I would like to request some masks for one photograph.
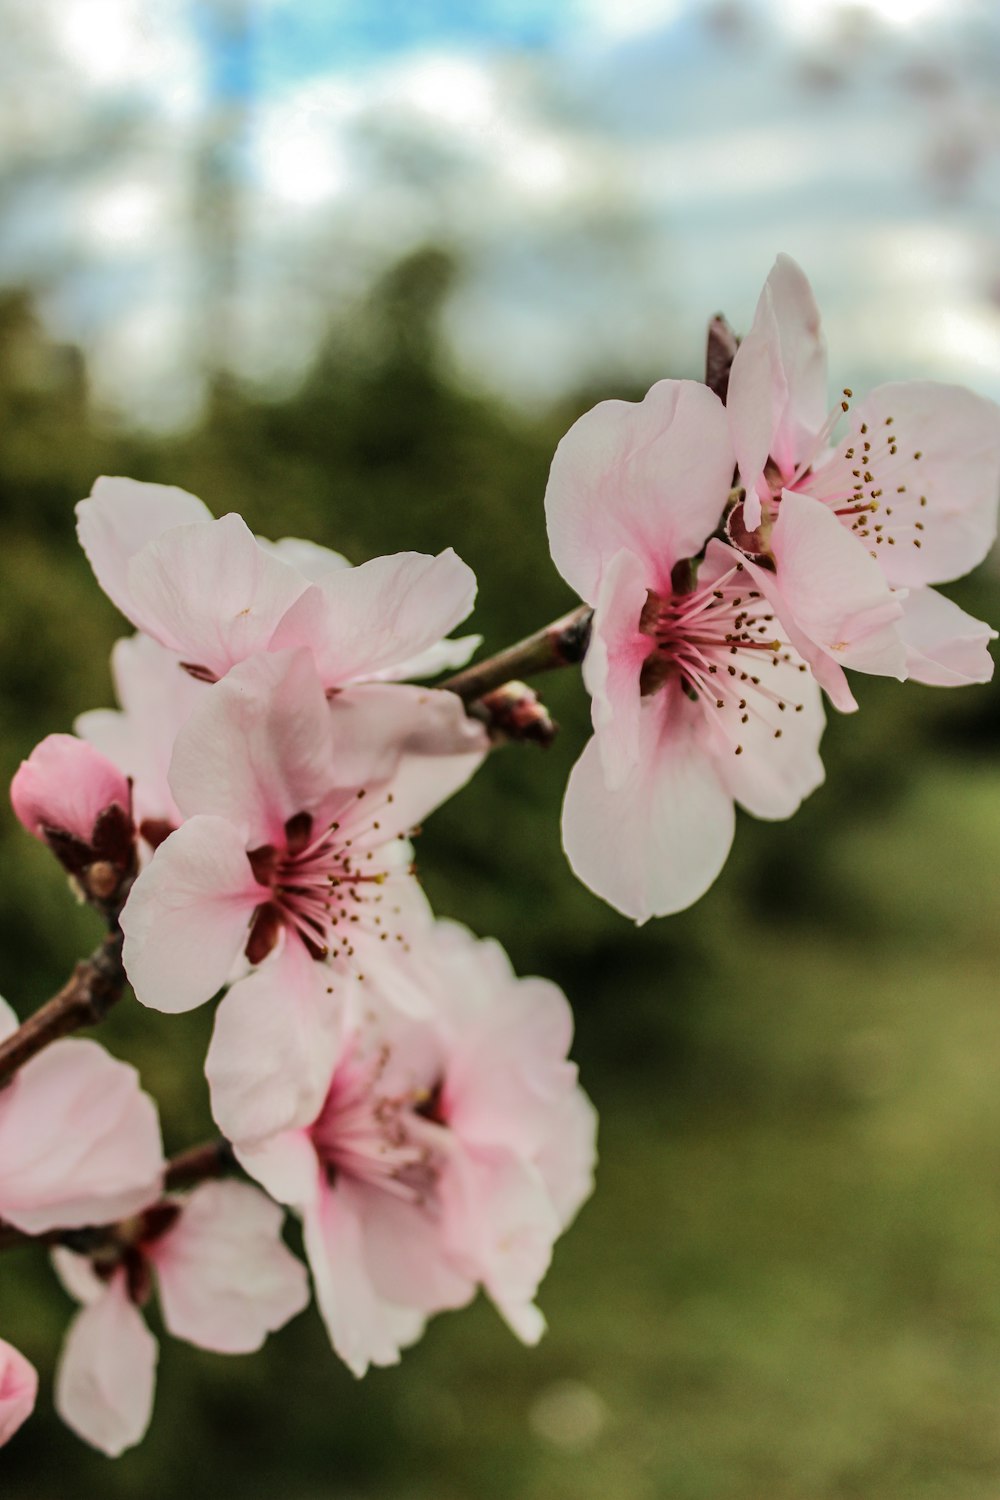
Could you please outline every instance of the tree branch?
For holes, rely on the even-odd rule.
[[[122,935],[117,929],[109,934],[89,958],[78,963],[71,978],[59,992],[22,1023],[16,1032],[0,1044],[0,1089],[10,1080],[18,1069],[50,1043],[84,1027],[98,1024],[124,993],[126,978],[121,958]]]
[[[439,686],[457,694],[466,704],[470,704],[513,679],[522,679],[553,669],[577,664],[582,660],[589,642],[590,628],[593,611],[589,606],[582,605],[575,610],[518,643],[444,680]]]

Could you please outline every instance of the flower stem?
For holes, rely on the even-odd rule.
[[[78,963],[72,976],[58,993],[21,1024],[16,1032],[0,1044],[0,1089],[9,1081],[18,1069],[50,1043],[84,1027],[98,1024],[123,994],[126,981],[121,955],[122,935],[117,928],[110,933],[88,958]]]
[[[443,681],[439,686],[457,694],[466,704],[470,704],[513,679],[523,679],[553,669],[577,664],[582,660],[588,644],[593,610],[588,605],[580,607],[521,641]]]

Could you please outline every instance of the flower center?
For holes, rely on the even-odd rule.
[[[445,1123],[439,1112],[427,1114],[428,1102],[439,1099],[439,1090],[393,1094],[380,1088],[391,1053],[385,1045],[373,1061],[363,1062],[350,1052],[338,1068],[321,1113],[310,1132],[314,1146],[332,1183],[340,1174],[410,1202],[425,1204],[433,1195],[440,1173]]]
[[[876,426],[863,421],[855,432],[847,434],[831,453],[825,451],[835,424],[848,409],[852,392],[845,388],[843,400],[826,421],[809,454],[784,486],[826,503],[848,529],[865,541],[873,557],[877,557],[879,547],[901,544],[922,548],[925,525],[920,513],[928,504],[926,493],[922,495],[918,468],[924,454],[909,447],[899,435],[893,414],[886,415]]]
[[[391,844],[383,843],[377,816],[362,823],[354,813],[353,803],[367,796],[362,788],[337,818],[315,831],[312,813],[301,811],[285,822],[285,846],[265,845],[249,851],[247,856],[256,881],[271,893],[255,910],[245,951],[250,963],[259,963],[275,946],[282,927],[297,935],[314,960],[353,958],[353,938],[361,926],[384,942],[392,938],[406,946],[402,932],[391,933],[383,918],[384,886],[391,875],[402,873],[390,856]],[[372,810],[373,815],[394,800],[390,792]]]
[[[710,722],[738,756],[744,752],[740,732],[753,718],[766,725],[775,740],[783,736],[782,716],[789,710],[801,713],[803,704],[791,701],[782,689],[790,671],[808,671],[775,631],[775,616],[758,590],[746,587],[744,566],[737,561],[725,574],[686,593],[673,593],[665,598],[650,592],[640,620],[640,631],[652,637],[656,645],[644,663],[640,680],[644,696],[655,691],[669,680],[677,680],[688,698],[701,704]]]

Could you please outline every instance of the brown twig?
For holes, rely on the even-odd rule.
[[[523,679],[546,671],[579,663],[585,654],[589,639],[592,611],[590,606],[582,605],[575,610],[518,643],[481,662],[474,664],[442,682],[439,686],[457,694],[468,706],[513,679]]]
[[[123,994],[126,981],[121,955],[123,935],[116,929],[109,934],[89,958],[78,963],[71,978],[58,993],[21,1024],[17,1031],[0,1045],[0,1088],[10,1080],[16,1071],[50,1043],[84,1027],[98,1024]]]
[[[224,1176],[234,1170],[236,1163],[230,1143],[222,1138],[200,1144],[177,1155],[170,1160],[165,1173],[164,1186],[166,1191],[176,1191],[189,1188],[207,1180]]]

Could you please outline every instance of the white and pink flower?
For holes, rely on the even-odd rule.
[[[729,493],[734,464],[724,407],[708,387],[688,381],[661,381],[638,403],[605,401],[580,418],[558,446],[546,491],[546,511],[552,556],[563,577],[594,610],[592,636],[584,666],[595,731],[570,777],[563,814],[563,840],[571,866],[590,888],[637,921],[683,909],[702,895],[723,868],[735,830],[734,802],[761,818],[787,818],[824,777],[817,749],[824,723],[820,692],[740,551],[710,539],[701,565],[693,563],[719,525]]]
[[[327,700],[309,651],[263,655],[239,666],[206,694],[177,738],[169,782],[185,821],[159,848],[132,891],[122,915],[125,966],[139,1000],[157,1009],[179,1013],[207,1000],[229,981],[237,978],[220,1005],[207,1066],[216,1116],[236,1114],[242,1139],[313,1117],[339,1046],[342,1024],[359,983],[404,1007],[421,1004],[402,957],[408,944],[431,918],[412,871],[406,833],[471,776],[488,749],[485,735],[452,694],[398,685],[359,686]]]
[[[141,1090],[137,1072],[91,1040],[67,1039],[55,1041],[21,1067],[0,1095],[0,1219],[29,1235],[105,1223],[136,1211],[159,1193],[164,1165],[158,1117],[153,1101]],[[0,999],[0,1041],[15,1033],[18,1019],[6,1003]]]
[[[780,255],[767,280],[750,330],[733,360],[727,397],[731,436],[745,497],[729,521],[732,536],[758,566],[755,575],[838,707],[854,706],[842,667],[940,685],[988,681],[993,672],[987,644],[997,633],[926,586],[955,579],[981,562],[995,539],[1000,488],[1000,408],[961,387],[922,382],[880,385],[852,407],[850,390],[828,411],[825,350],[818,309],[806,277],[791,258]],[[847,431],[837,440],[834,433],[844,419]]]
[[[90,1257],[59,1248],[53,1252],[53,1263],[67,1291],[84,1306],[69,1328],[56,1377],[55,1397],[58,1414],[79,1436],[112,1457],[141,1441],[152,1416],[158,1346],[140,1311],[157,1285],[164,1324],[170,1334],[202,1348],[225,1354],[251,1353],[307,1305],[309,1294],[305,1269],[281,1241],[283,1212],[256,1189],[244,1183],[224,1181],[203,1183],[185,1199],[159,1202],[116,1228],[116,1237]]]
[[[111,655],[111,670],[120,710],[98,709],[82,713],[74,723],[75,732],[115,765],[131,782],[133,815],[138,830],[153,849],[183,820],[169,787],[167,777],[176,736],[208,688],[183,670],[177,654],[166,650],[149,637],[140,634],[117,641]]]
[[[481,1284],[519,1337],[533,1344],[545,1328],[533,1298],[550,1262],[553,1243],[592,1190],[596,1117],[566,1056],[572,1033],[571,1013],[562,992],[543,979],[516,979],[501,948],[451,924],[438,923],[414,950],[411,962],[431,1002],[423,1020],[376,1005],[356,1024],[329,1078],[323,1102],[312,1119],[267,1141],[237,1146],[237,1155],[269,1192],[301,1213],[317,1299],[335,1350],[358,1377],[371,1365],[391,1364],[419,1335],[429,1314],[466,1303]]]
[[[97,860],[105,860],[122,872],[132,865],[134,846],[130,784],[120,768],[88,743],[69,734],[51,734],[38,744],[28,759],[22,762],[11,783],[11,799],[15,815],[30,834],[47,844],[70,872],[76,876]]]
[[[33,1411],[37,1397],[38,1379],[37,1372],[27,1359],[15,1348],[0,1338],[0,1447],[9,1442]]]
[[[475,596],[475,576],[450,548],[435,557],[403,552],[350,567],[340,555],[292,538],[275,544],[258,541],[237,514],[215,519],[201,501],[181,489],[107,477],[97,480],[91,496],[77,506],[79,538],[102,588],[133,624],[179,658],[190,673],[209,681],[222,677],[234,665],[255,654],[304,646],[311,650],[326,689],[361,680],[397,679],[428,674],[465,662],[480,638],[443,639],[471,610]]]

